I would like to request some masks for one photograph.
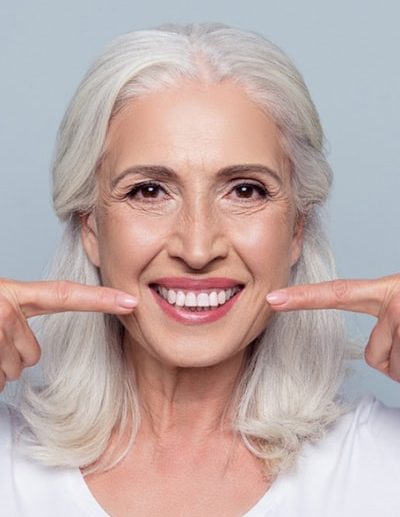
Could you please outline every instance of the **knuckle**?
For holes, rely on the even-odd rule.
[[[395,380],[396,382],[400,382],[400,368],[398,352],[395,348],[393,348],[390,355],[390,360],[388,361],[387,368],[387,372],[391,379]]]
[[[70,285],[68,281],[61,280],[63,281],[58,281],[55,288],[55,293],[57,297],[62,304],[66,304],[70,299]]]
[[[391,300],[388,305],[386,309],[386,313],[388,317],[392,319],[400,317],[400,298],[396,297]]]
[[[367,364],[372,367],[376,367],[376,359],[374,358],[374,354],[371,347],[369,346],[367,346],[364,351],[364,358]]]
[[[97,301],[102,305],[106,305],[109,301],[110,300],[110,296],[109,292],[103,289],[102,289],[98,291],[96,295]]]
[[[6,381],[11,381],[16,380],[21,376],[22,370],[22,366],[20,360],[18,363],[14,364],[6,369],[3,369],[4,373],[5,373]]]
[[[8,301],[4,300],[0,300],[0,322],[10,322],[15,316],[15,312],[12,306]]]
[[[40,347],[37,345],[35,346],[30,348],[29,350],[22,354],[23,366],[27,366],[28,367],[33,366],[38,363],[41,357],[41,351]]]
[[[1,343],[0,348],[0,360],[12,353],[12,349],[14,348],[13,342],[8,339],[4,339]]]
[[[11,282],[7,279],[2,277],[0,279],[0,291],[2,291],[4,289],[8,289],[10,285]]]
[[[345,302],[348,300],[349,286],[348,282],[346,280],[340,279],[342,280],[334,280],[331,285],[332,291],[336,299],[340,302]]]

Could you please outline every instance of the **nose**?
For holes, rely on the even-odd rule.
[[[218,213],[206,202],[200,199],[196,199],[184,207],[181,211],[175,223],[175,227],[172,231],[168,240],[167,247],[169,256],[175,258],[181,259],[190,268],[194,270],[204,270],[210,263],[227,257],[229,248],[228,241],[228,237],[224,229],[223,221]]]

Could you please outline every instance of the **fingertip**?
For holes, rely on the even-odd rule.
[[[119,308],[124,309],[133,309],[138,304],[138,300],[134,297],[126,294],[120,294],[116,295],[116,302]]]
[[[286,292],[282,291],[274,291],[269,293],[266,297],[267,302],[272,306],[279,306],[285,304],[288,300],[288,295]]]

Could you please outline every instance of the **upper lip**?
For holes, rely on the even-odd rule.
[[[179,288],[187,290],[191,289],[194,290],[210,289],[215,288],[228,289],[237,286],[243,286],[243,283],[234,279],[223,277],[218,277],[203,279],[195,279],[180,277],[164,277],[156,279],[150,283],[150,285],[155,284],[168,288]]]

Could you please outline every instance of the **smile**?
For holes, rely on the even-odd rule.
[[[238,285],[225,289],[203,289],[200,291],[167,288],[156,284],[150,284],[151,291],[157,302],[166,315],[185,324],[209,323],[217,320],[225,315],[234,305],[239,297],[244,286]]]
[[[238,286],[224,290],[203,291],[199,293],[191,292],[193,291],[186,292],[182,290],[175,290],[156,285],[154,288],[160,296],[162,296],[169,304],[177,307],[190,308],[194,310],[214,308],[223,305],[231,299],[235,294],[241,290],[240,286]]]

